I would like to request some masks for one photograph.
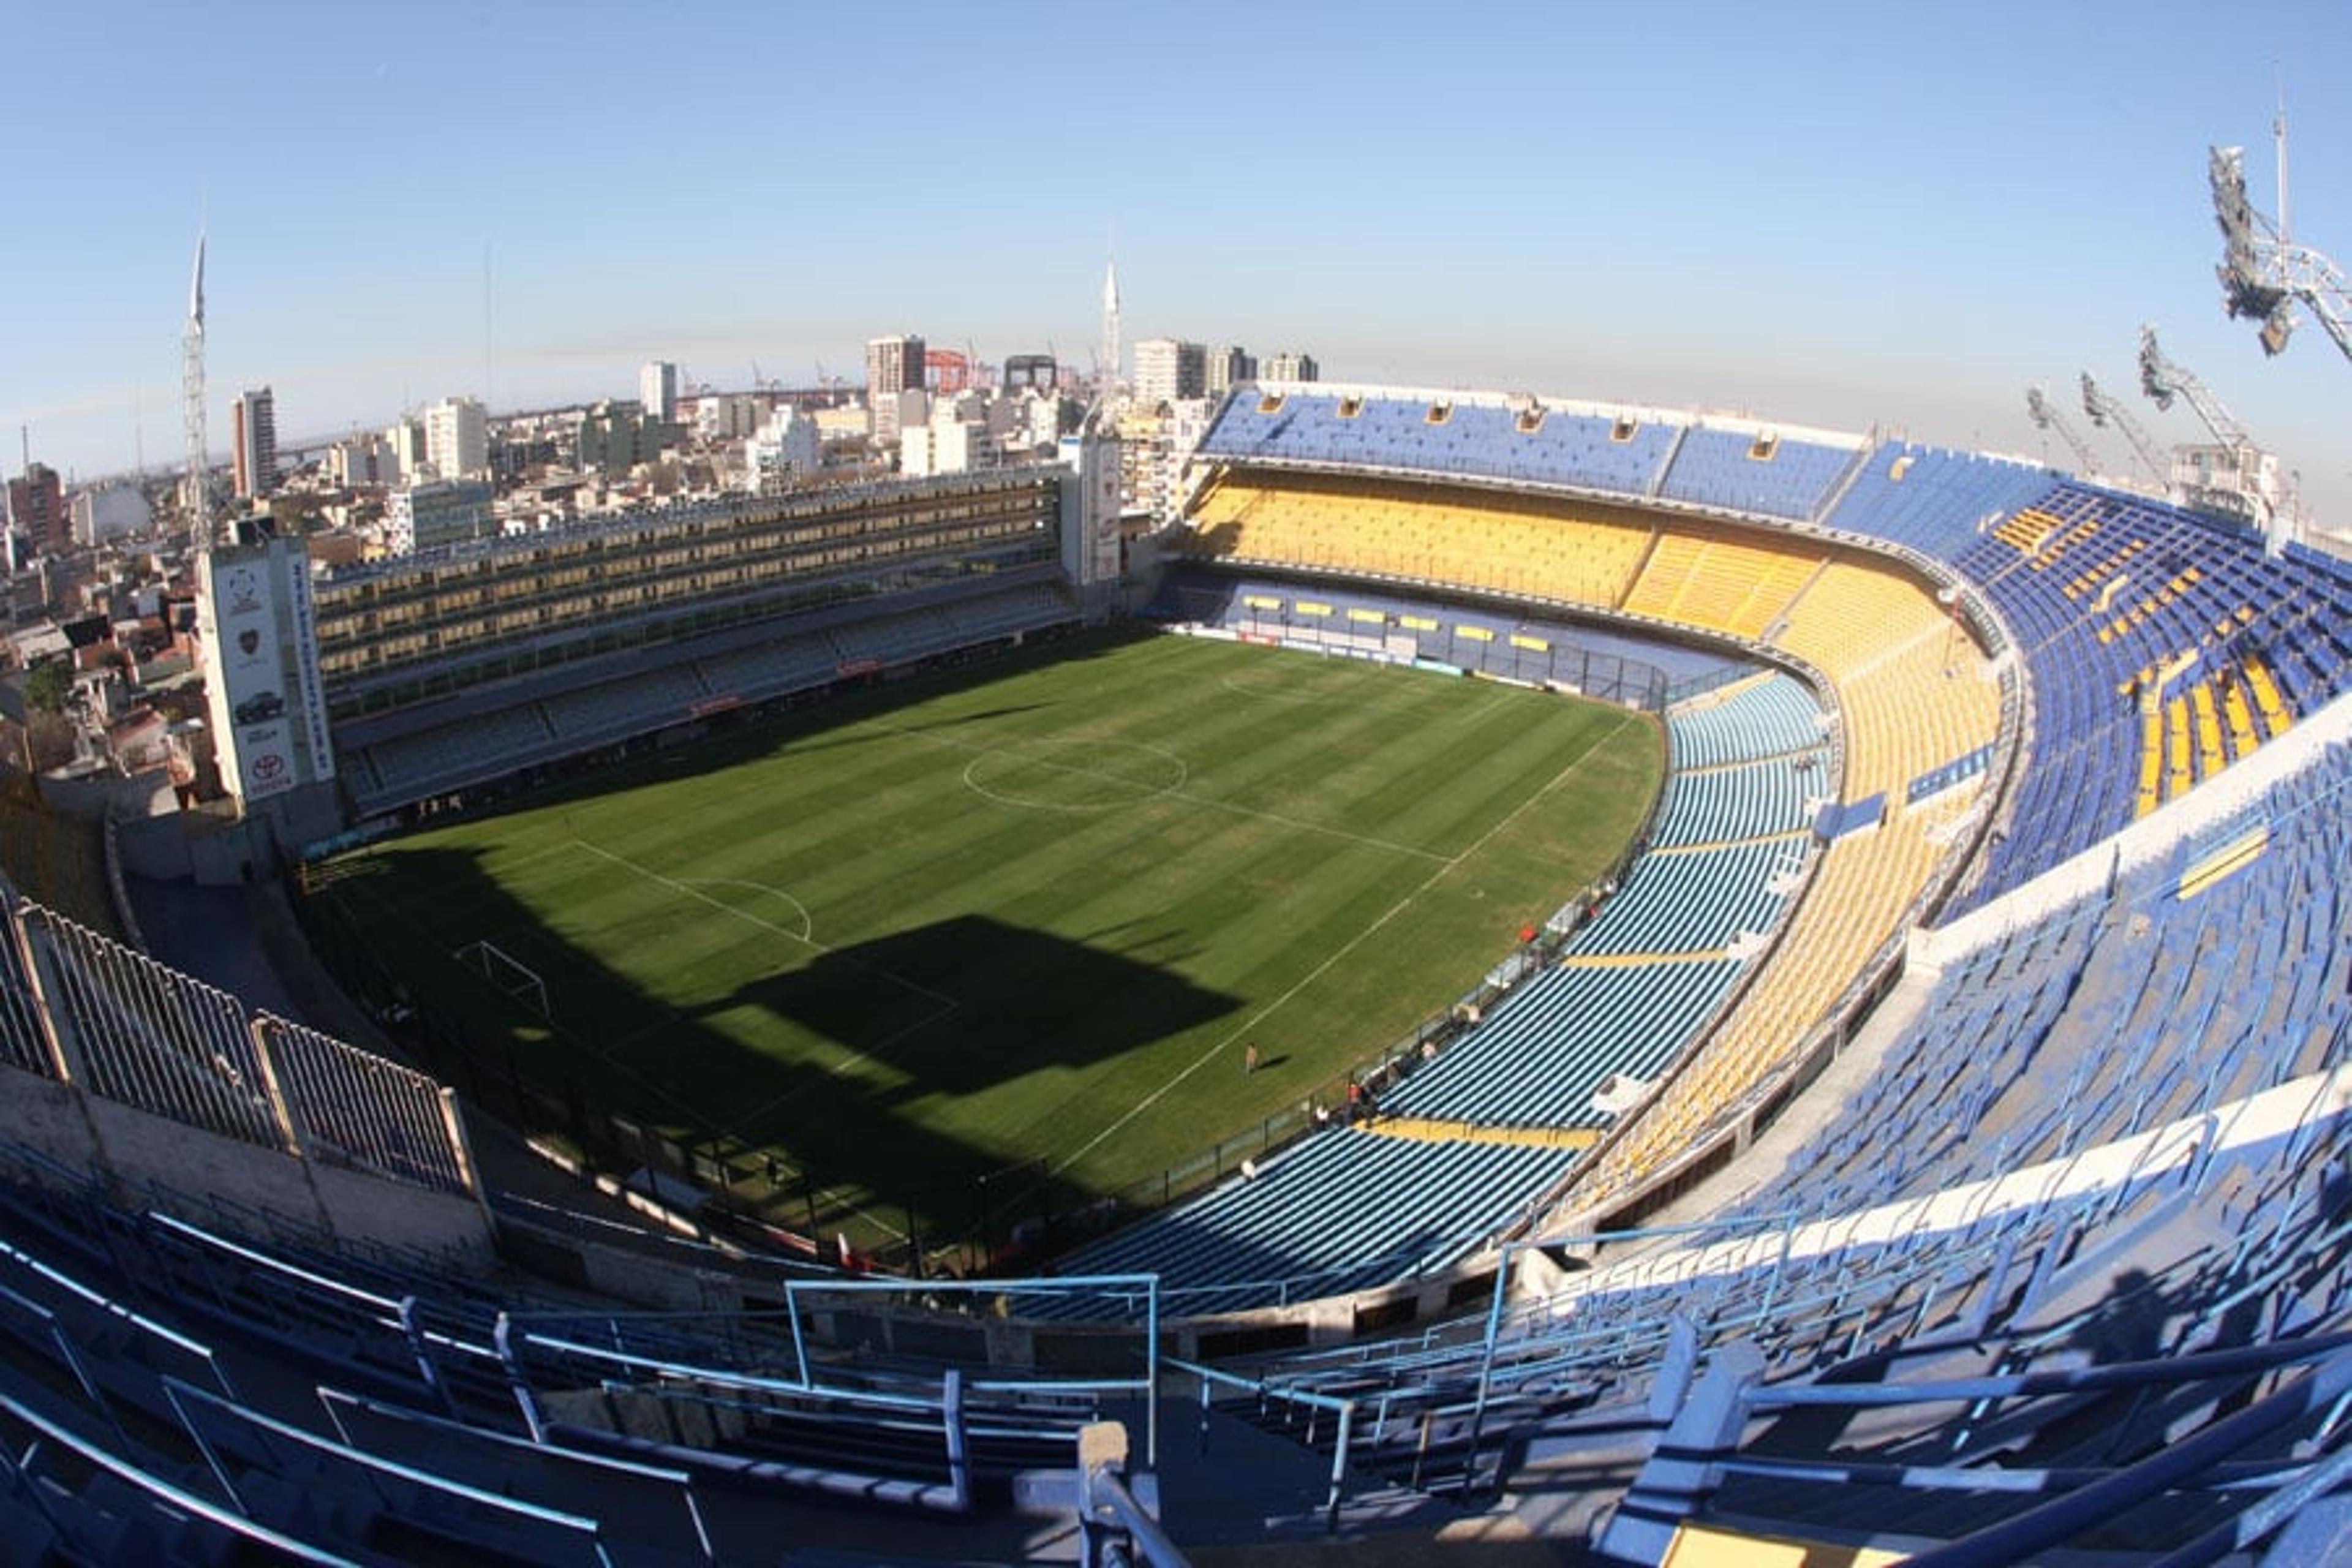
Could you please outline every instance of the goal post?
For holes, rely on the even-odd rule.
[[[469,943],[457,950],[455,956],[468,968],[481,974],[490,984],[510,999],[522,1001],[535,1007],[541,1016],[551,1019],[551,1008],[548,988],[540,973],[485,938]]]

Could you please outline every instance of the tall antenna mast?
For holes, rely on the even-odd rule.
[[[492,328],[493,296],[492,291],[492,260],[491,243],[486,239],[483,250],[483,294],[485,372],[482,397],[486,411],[494,405],[494,341]]]
[[[1108,260],[1103,302],[1100,375],[1106,388],[1115,386],[1119,379],[1121,347],[1120,301],[1116,275],[1115,253]]]
[[[2288,195],[2287,126],[2282,71],[2278,87],[2278,105],[2274,120],[2278,215],[2277,239],[2282,248],[2291,246]]]
[[[190,542],[200,551],[209,551],[214,543],[206,470],[206,426],[204,281],[205,237],[201,228],[194,257],[188,317],[184,332],[184,416],[191,498]]]

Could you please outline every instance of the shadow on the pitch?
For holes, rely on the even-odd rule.
[[[645,952],[603,959],[582,949],[488,876],[473,849],[406,851],[395,880],[389,861],[356,860],[326,889],[329,900],[358,918],[339,942],[315,943],[362,1001],[399,1000],[405,1040],[438,1077],[528,1133],[559,1133],[617,1173],[644,1161],[704,1185],[757,1190],[771,1219],[817,1237],[908,1231],[991,1257],[1009,1242],[1013,1227],[1108,1219],[1103,1194],[1052,1171],[1050,1159],[1007,1157],[1006,1146],[1038,1146],[1078,1089],[1070,1074],[1235,1012],[1239,999],[1196,985],[1168,966],[981,916],[962,916],[828,952],[688,1006],[663,1000],[664,985],[625,972],[671,936],[676,912],[654,909],[636,918]],[[945,1104],[1000,1089],[1003,1140],[982,1146],[946,1128]],[[750,1008],[790,1021],[808,1045],[782,1058],[749,1043],[722,1019]],[[486,938],[520,968],[471,966],[457,954]],[[525,969],[545,987],[549,1014],[518,977]]]
[[[1238,1008],[1239,999],[1196,985],[1168,967],[981,915],[964,915],[821,953],[792,970],[761,978],[705,1009],[706,1014],[752,1004],[886,1066],[903,1080],[884,1103],[903,1103],[940,1093],[970,1094],[1051,1069],[1099,1062],[1226,1016]]]

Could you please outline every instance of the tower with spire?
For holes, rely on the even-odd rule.
[[[1104,288],[1099,374],[1106,391],[1119,383],[1122,348],[1120,331],[1120,302],[1116,273],[1116,263],[1114,255],[1108,259]]]
[[[213,542],[206,468],[205,345],[204,280],[205,238],[201,230],[194,255],[188,316],[184,331],[184,417],[189,473],[190,541],[198,549],[208,549]]]

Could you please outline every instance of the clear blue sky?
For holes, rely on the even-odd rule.
[[[1868,427],[2067,459],[2025,420],[2021,389],[2042,379],[2072,414],[2075,373],[2090,367],[2167,441],[2199,435],[2185,406],[2162,416],[2136,394],[2135,332],[2143,320],[2296,470],[2329,523],[2352,527],[2352,368],[2311,321],[2279,362],[2221,314],[2203,170],[2209,142],[2246,142],[2257,205],[2273,207],[2269,128],[2280,70],[2289,97],[2297,236],[2352,264],[2352,116],[2332,72],[2352,51],[2352,5],[2306,0],[2234,16],[2210,4],[1509,5],[16,5],[0,15],[14,237],[0,253],[0,420],[31,424],[34,456],[83,474],[179,456],[178,343],[194,233],[206,223],[214,447],[238,385],[273,383],[283,437],[334,433],[450,393],[488,393],[498,408],[634,391],[636,363],[658,355],[716,384],[860,372],[866,337],[907,329],[989,357],[1051,346],[1083,364],[1095,338],[1104,251],[1115,236],[1129,341],[1159,333],[1315,352],[1330,377],[1739,408],[1789,422]],[[484,253],[488,253],[495,353],[485,367]]]

